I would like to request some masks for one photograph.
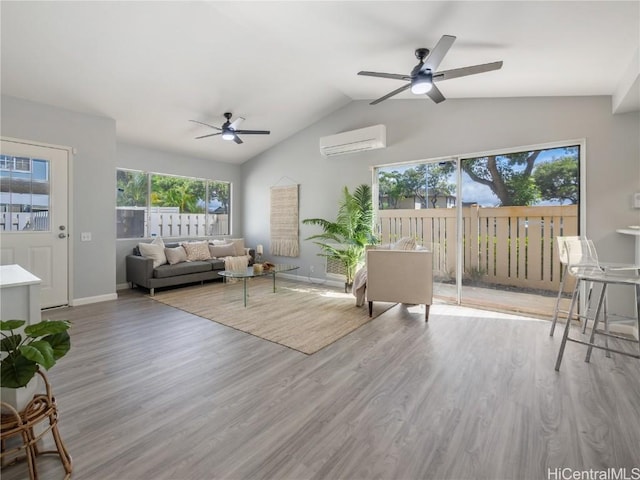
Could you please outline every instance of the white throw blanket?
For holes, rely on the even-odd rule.
[[[367,272],[366,265],[357,271],[354,277],[352,293],[356,298],[356,306],[362,306],[365,301],[365,297],[367,278]]]
[[[224,258],[225,266],[225,270],[230,271],[239,272],[243,272],[247,270],[248,266],[248,256],[228,256]],[[237,278],[226,277],[226,283],[233,283],[237,282]]]
[[[225,270],[240,272],[244,272],[248,266],[248,256],[228,256],[224,258],[225,264]]]

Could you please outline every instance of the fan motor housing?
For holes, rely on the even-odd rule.
[[[428,55],[430,51],[429,49],[425,48],[419,48],[415,50],[415,56],[421,61],[425,59]]]

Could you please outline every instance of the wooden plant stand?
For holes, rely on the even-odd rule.
[[[50,384],[43,372],[37,371],[43,380],[46,387],[46,394],[36,394],[24,410],[19,412],[9,405],[3,402],[1,403],[3,411],[0,424],[1,438],[0,468],[5,467],[26,459],[31,480],[38,480],[36,459],[37,455],[55,454],[59,456],[65,471],[65,480],[70,478],[72,470],[72,460],[61,438],[58,428],[58,412],[55,399],[52,395]],[[51,431],[57,450],[41,451],[36,443],[49,431]],[[14,437],[20,437],[21,443],[15,439],[7,450],[7,441]],[[37,427],[44,428],[40,433],[36,433]],[[48,425],[39,425],[48,420]]]

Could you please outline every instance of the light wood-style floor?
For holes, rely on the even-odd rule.
[[[553,371],[561,334],[549,337],[549,322],[445,305],[433,305],[428,325],[421,313],[400,305],[314,355],[309,356],[155,302],[138,291],[125,291],[116,301],[45,312],[42,318],[73,319],[72,351],[48,373],[61,411],[60,430],[74,461],[73,480],[242,479],[547,479],[548,469],[567,468],[578,470],[640,467],[640,361],[616,354],[610,360],[597,350],[590,364],[584,363],[584,347],[569,343],[560,373]],[[55,458],[41,458],[38,463],[42,479],[62,479],[62,469]],[[3,480],[26,479],[26,465],[17,465],[2,471]]]

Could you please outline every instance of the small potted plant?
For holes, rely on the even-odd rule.
[[[2,389],[2,401],[8,403],[18,410],[22,410],[31,399],[38,385],[36,373],[40,367],[48,370],[62,357],[70,350],[70,338],[68,332],[71,323],[67,320],[49,321],[44,321],[31,325],[24,326],[27,322],[23,320],[0,321],[0,331],[2,338],[0,342],[0,350],[2,357],[0,361],[0,385]]]

